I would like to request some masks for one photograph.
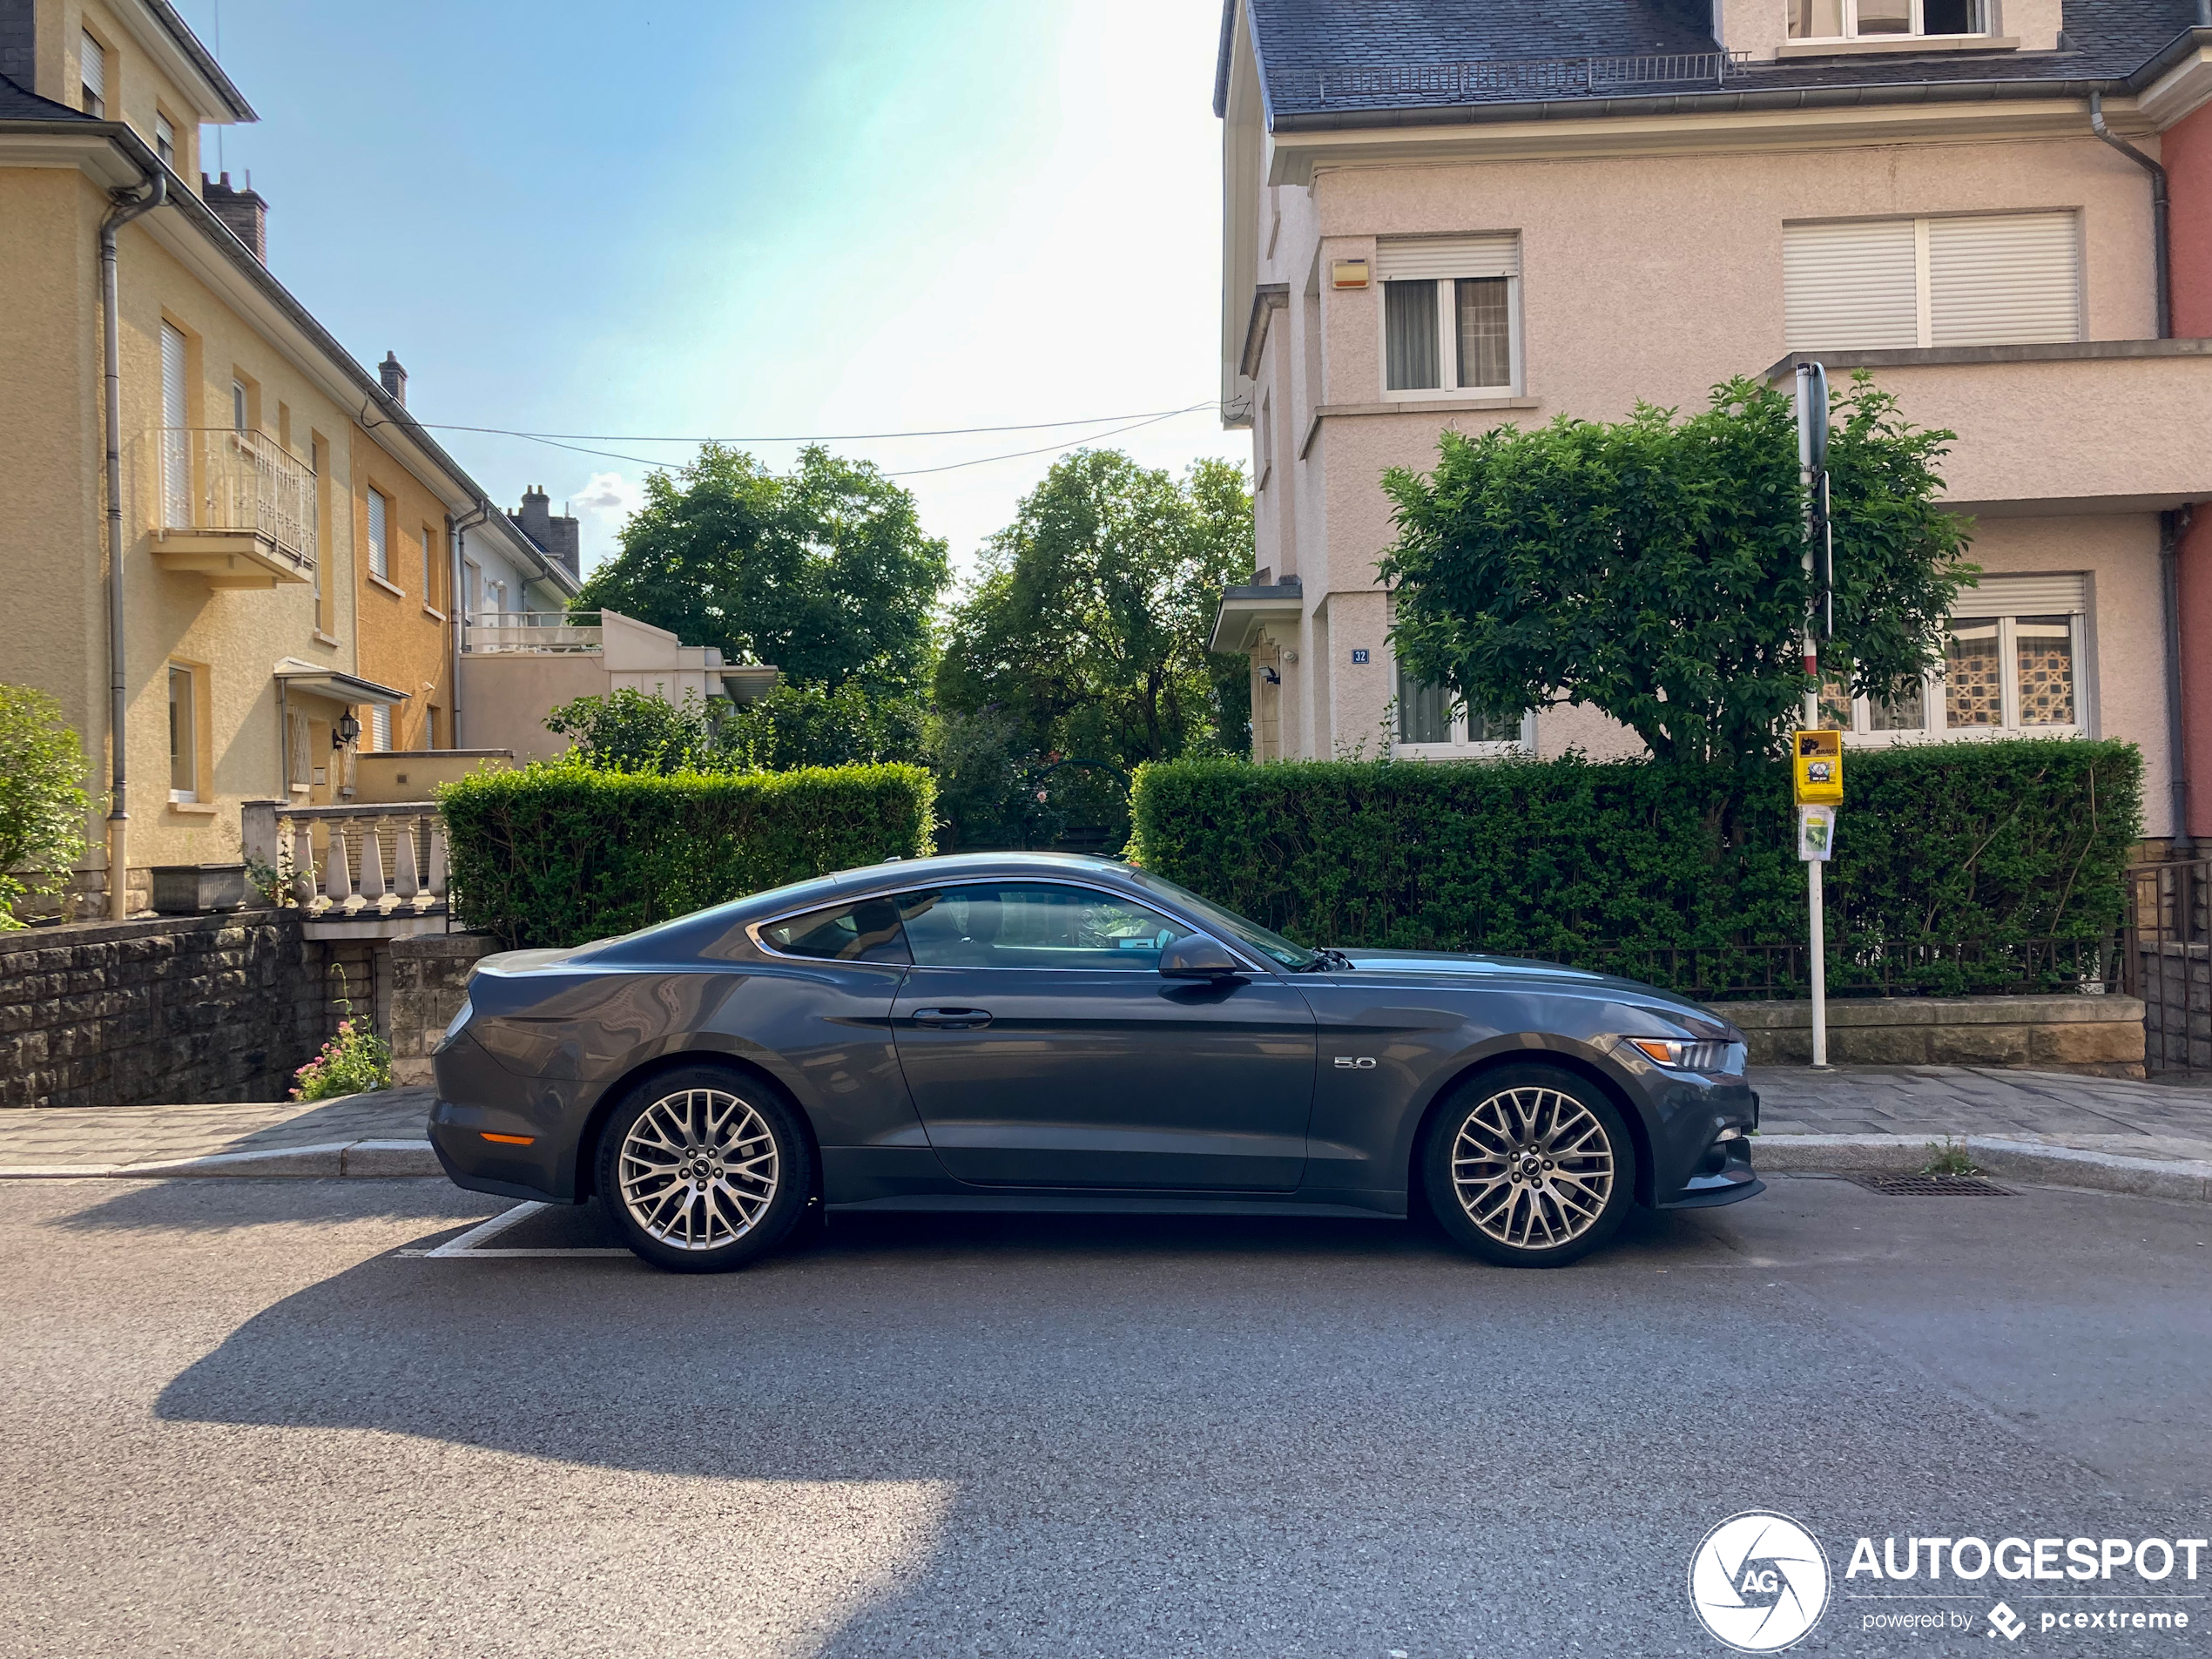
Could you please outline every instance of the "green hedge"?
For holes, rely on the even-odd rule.
[[[509,947],[566,947],[629,931],[775,886],[931,850],[934,782],[921,767],[894,765],[748,774],[605,772],[564,761],[469,775],[439,792],[450,846],[450,883],[456,915],[470,928],[489,932]]]
[[[1133,856],[1146,867],[1309,943],[1501,952],[1592,966],[1713,995],[1798,994],[1806,977],[1804,875],[1796,857],[1787,771],[1780,763],[1750,774],[1639,761],[1598,764],[1571,757],[1555,761],[1455,764],[1179,762],[1143,768],[1133,790]],[[2139,833],[2141,759],[2131,744],[2024,739],[1851,752],[1835,860],[1825,874],[1831,984],[1838,988],[1939,995],[2062,984],[2115,971],[2112,934],[2123,915],[2122,870]]]

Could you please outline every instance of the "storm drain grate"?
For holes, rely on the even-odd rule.
[[[1874,1191],[1891,1196],[1927,1196],[1954,1197],[1979,1196],[1999,1197],[2015,1196],[2008,1190],[1979,1177],[1878,1174],[1852,1177],[1858,1184]]]

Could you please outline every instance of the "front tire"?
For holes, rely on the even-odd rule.
[[[681,1272],[721,1272],[745,1265],[780,1244],[806,1209],[813,1177],[809,1147],[787,1101],[754,1078],[720,1065],[685,1066],[650,1078],[632,1090],[607,1122],[598,1152],[597,1190],[612,1211],[627,1247],[652,1265]]]
[[[1553,1066],[1522,1063],[1484,1074],[1455,1089],[1432,1121],[1424,1143],[1420,1166],[1430,1209],[1457,1244],[1495,1264],[1530,1267],[1561,1266],[1579,1259],[1608,1241],[1634,1203],[1636,1172],[1635,1146],[1619,1112],[1601,1089],[1577,1075]]]

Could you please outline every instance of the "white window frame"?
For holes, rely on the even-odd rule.
[[[1468,737],[1470,721],[1464,700],[1454,705],[1450,719],[1451,738],[1443,743],[1413,743],[1396,735],[1405,728],[1402,697],[1396,689],[1403,679],[1393,653],[1390,661],[1391,685],[1393,689],[1391,713],[1393,733],[1391,750],[1393,759],[1424,761],[1532,758],[1535,752],[1534,711],[1523,713],[1518,735],[1514,738],[1471,741]]]
[[[1379,254],[1372,265],[1378,274],[1373,283],[1378,376],[1382,399],[1394,403],[1519,397],[1525,384],[1524,347],[1519,234],[1513,233],[1515,271],[1501,278],[1494,270],[1469,269],[1457,273],[1411,278],[1381,276]],[[1506,284],[1509,358],[1509,381],[1498,386],[1460,386],[1450,383],[1433,388],[1394,388],[1389,386],[1388,290],[1392,284],[1423,282],[1451,291],[1436,294],[1440,380],[1457,381],[1459,357],[1455,283],[1460,280],[1502,280]],[[1508,233],[1483,233],[1484,239],[1501,239]]]
[[[199,746],[202,711],[199,706],[199,678],[191,665],[172,661],[167,664],[168,705],[170,712],[171,779],[167,799],[172,803],[197,804],[202,799]],[[180,759],[191,782],[188,787],[179,787],[175,779]],[[177,711],[180,705],[184,712],[183,731],[179,733]],[[181,681],[183,695],[180,700],[178,693]]]
[[[1954,213],[1844,221],[1794,221],[1784,224],[1784,234],[1799,228],[1816,231],[1837,225],[1912,226],[1914,243],[1915,345],[1923,350],[1935,346],[1935,287],[1932,246],[1932,226],[1939,223],[1955,224],[1960,221],[2040,218],[2067,219],[2073,235],[2074,323],[2072,341],[2087,338],[2087,276],[2082,216],[2079,210],[2068,208],[2031,208],[1986,213]],[[1844,348],[1832,344],[1791,344],[1791,352],[1812,354]],[[1784,299],[1786,317],[1790,292],[1785,275]],[[2029,341],[1986,343],[2038,343]]]
[[[388,705],[372,705],[368,735],[369,738],[368,748],[374,752],[392,752],[392,711]]]
[[[1934,742],[2082,737],[2091,734],[2087,615],[2079,610],[2069,612],[1973,608],[1970,593],[1963,596],[1959,621],[1998,623],[2001,670],[2000,724],[1994,725],[1948,725],[1945,675],[1939,670],[1926,674],[1923,681],[1924,727],[1905,731],[1873,731],[1870,698],[1853,697],[1851,725],[1843,729],[1848,747],[1877,748]],[[2020,689],[2017,659],[2018,624],[2026,617],[2066,614],[2071,625],[2071,644],[2075,720],[2067,725],[2023,725],[2020,719]]]
[[[155,147],[158,158],[173,170],[177,165],[176,131],[173,122],[164,112],[157,111],[154,125]]]
[[[1786,36],[1791,44],[1828,41],[1869,40],[1905,40],[1916,38],[1956,39],[1990,37],[1991,0],[1970,0],[1978,8],[1979,26],[1958,34],[1929,35],[1925,28],[1924,0],[1911,0],[1909,30],[1903,33],[1861,34],[1858,26],[1859,0],[1841,0],[1841,15],[1845,32],[1838,36]]]
[[[422,603],[427,606],[435,606],[435,588],[434,563],[435,550],[433,528],[427,523],[421,526]]]
[[[232,408],[234,431],[242,434],[250,431],[250,393],[243,381],[234,377],[232,382]]]
[[[1273,469],[1275,444],[1274,419],[1271,389],[1262,394],[1256,428],[1257,468],[1253,489],[1255,493],[1267,487]]]

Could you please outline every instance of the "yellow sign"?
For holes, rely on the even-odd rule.
[[[1798,731],[1793,734],[1793,773],[1796,802],[1799,805],[1840,805],[1844,799],[1842,769],[1842,734],[1835,730]]]

